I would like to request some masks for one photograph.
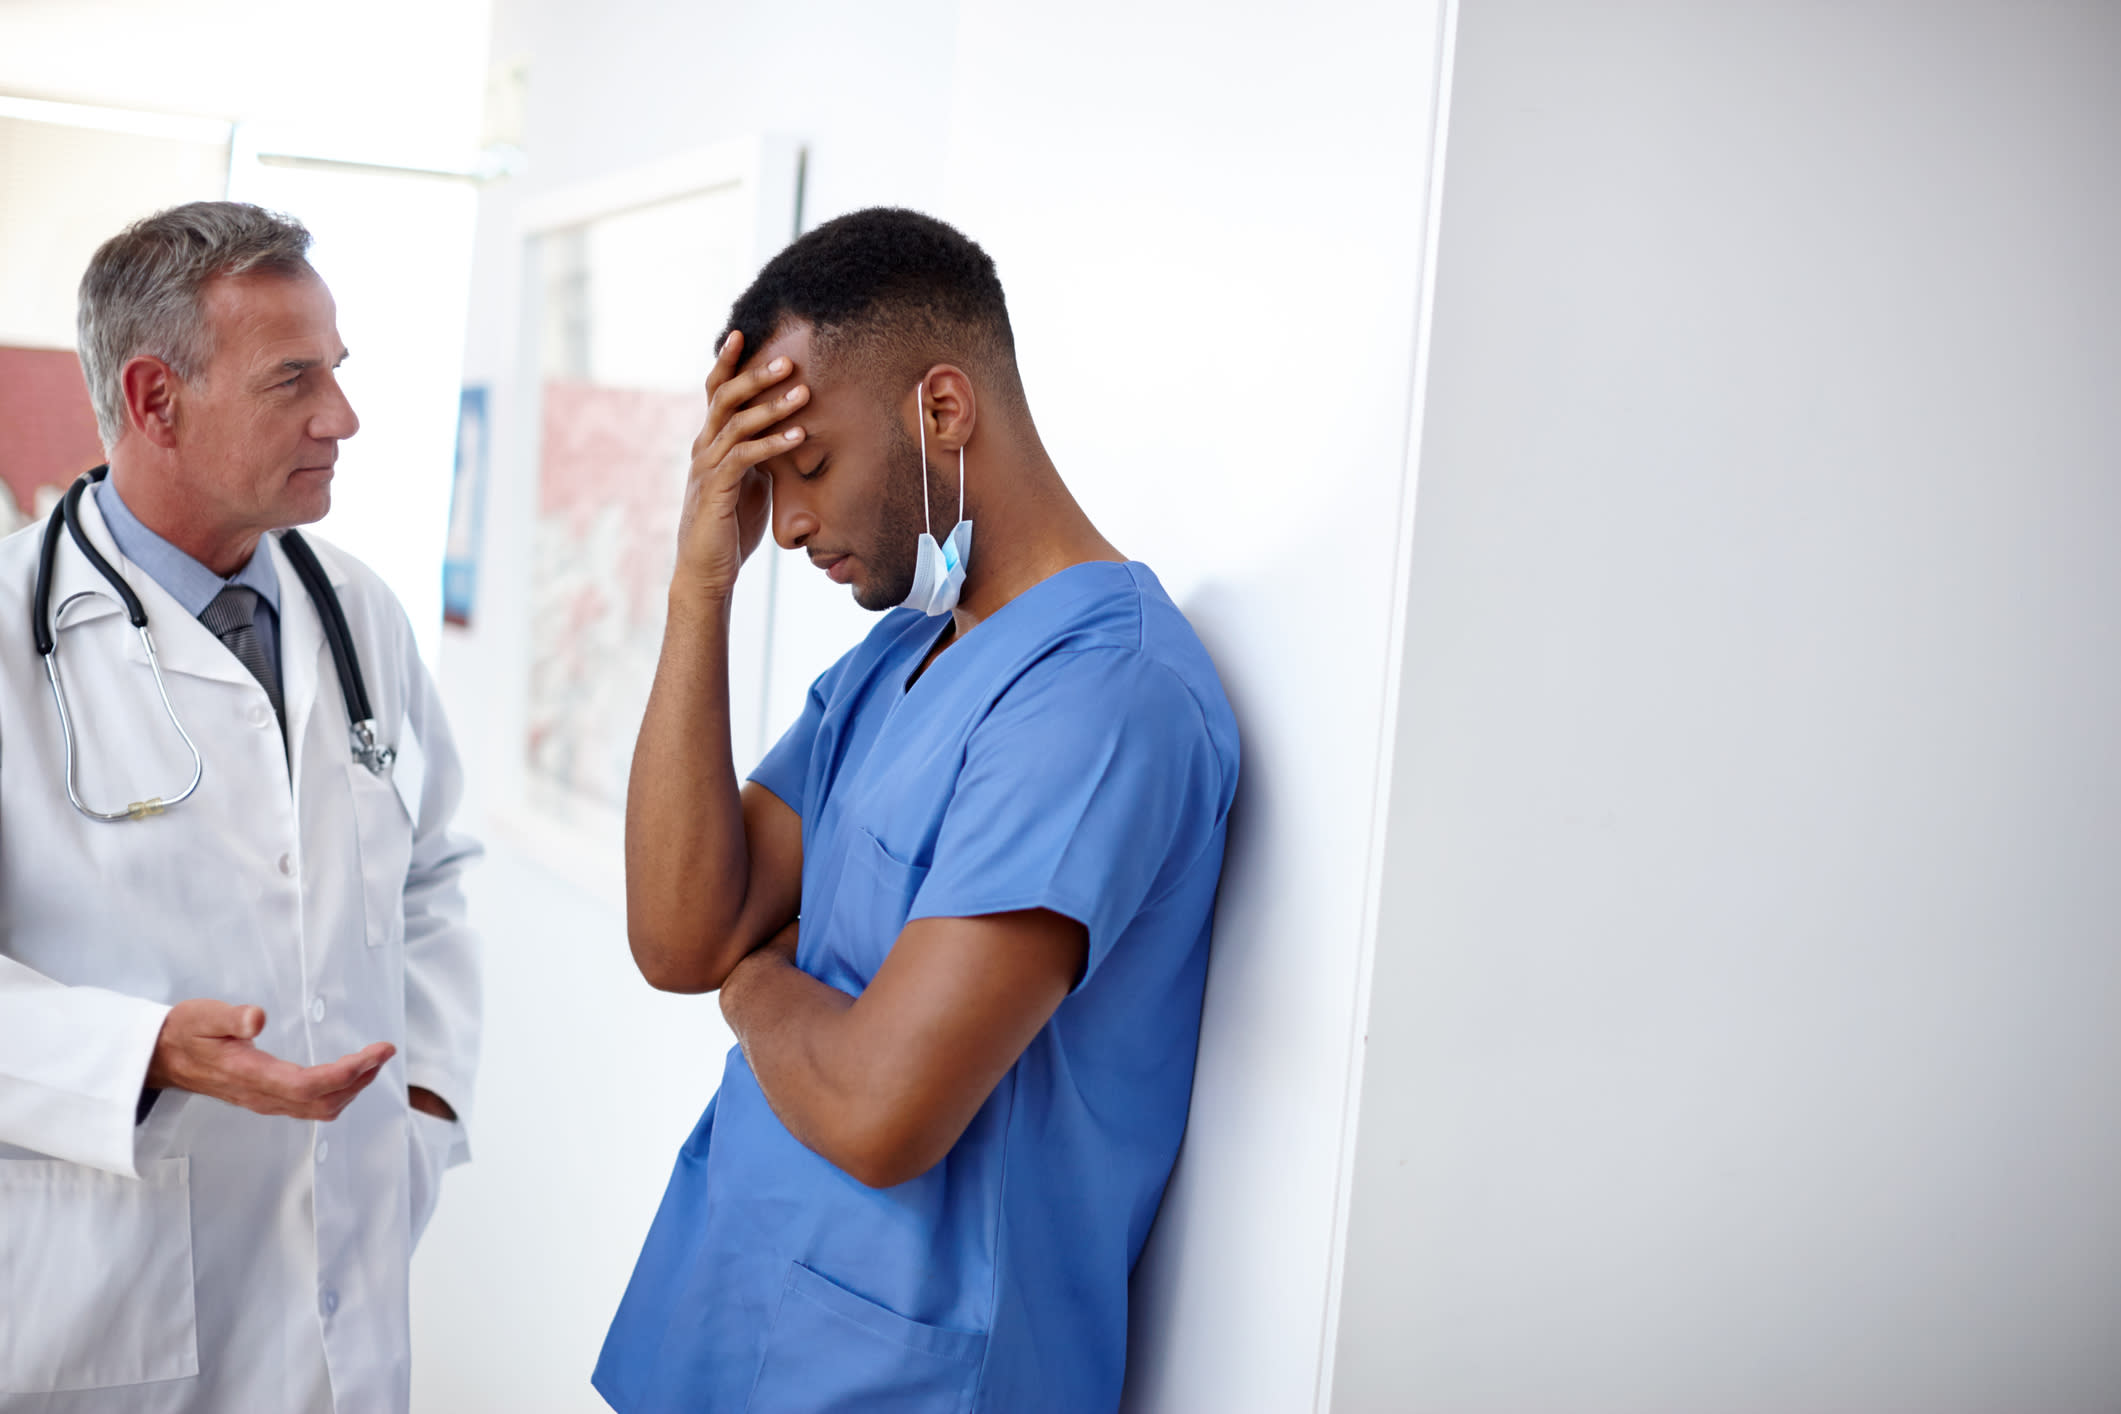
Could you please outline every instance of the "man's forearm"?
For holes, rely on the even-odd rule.
[[[728,666],[729,605],[726,599],[688,595],[674,588],[658,667],[632,762],[627,799],[625,843],[629,939],[637,965],[653,984],[673,990],[707,990],[718,984],[744,951],[732,934],[742,908],[749,873],[746,838],[730,740]]]
[[[736,965],[722,989],[722,1010],[773,1111],[801,1143],[862,1180],[871,1182],[879,1155],[871,1153],[876,1135],[864,1119],[880,1114],[880,1097],[870,1093],[877,1072],[855,1055],[850,1022],[854,999],[792,965],[793,946],[762,947]]]
[[[794,967],[796,924],[736,965],[723,987],[722,1009],[769,1104],[782,1123],[805,1145],[866,1185],[885,1188],[918,1177],[946,1156],[1082,975],[1088,947],[1085,924],[1049,910],[1035,909],[965,918],[922,918],[909,923],[858,997],[851,997]]]

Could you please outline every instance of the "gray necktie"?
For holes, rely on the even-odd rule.
[[[231,584],[224,587],[200,615],[201,620],[263,687],[285,735],[284,709],[276,665],[268,657],[255,627],[259,594],[249,587]]]

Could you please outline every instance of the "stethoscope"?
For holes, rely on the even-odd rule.
[[[52,690],[62,729],[66,791],[73,808],[92,820],[113,823],[155,816],[191,797],[204,775],[201,754],[175,714],[161,671],[144,607],[122,576],[91,543],[80,524],[78,504],[87,487],[107,476],[108,466],[99,466],[75,480],[49,517],[42,540],[33,600],[33,636]],[[165,713],[193,759],[192,778],[182,791],[170,797],[153,796],[114,812],[97,811],[82,800],[76,784],[76,740],[57,662],[57,622],[78,599],[103,596],[99,590],[83,590],[69,597],[52,613],[51,583],[62,523],[81,553],[114,589],[142,643]],[[341,603],[313,551],[294,529],[280,531],[280,543],[319,614],[349,714],[352,758],[380,777],[388,775],[397,752],[379,743],[361,668]]]

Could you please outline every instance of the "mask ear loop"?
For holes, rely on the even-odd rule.
[[[925,416],[921,396],[921,384],[916,384],[916,413],[920,442],[920,476],[923,493],[924,511],[924,531],[932,537],[932,522],[930,517],[927,484],[927,465],[925,449]],[[961,465],[961,497],[962,493],[962,469]]]

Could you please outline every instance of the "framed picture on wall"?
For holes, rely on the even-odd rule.
[[[526,731],[522,747],[522,806],[512,832],[537,855],[598,891],[623,899],[622,814],[631,755],[660,649],[679,510],[692,444],[705,415],[704,383],[728,309],[767,258],[793,237],[798,219],[799,151],[792,143],[760,139],[720,145],[527,202],[523,227],[529,296],[521,384],[534,411]],[[773,558],[763,582],[739,587],[731,643],[732,727],[740,772],[760,755]]]
[[[443,609],[445,622],[467,627],[471,624],[476,594],[480,542],[483,525],[487,462],[490,439],[487,388],[468,385],[461,390],[455,463],[443,572]]]

